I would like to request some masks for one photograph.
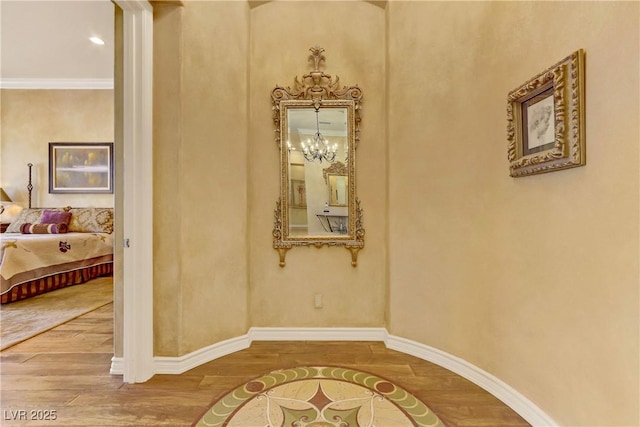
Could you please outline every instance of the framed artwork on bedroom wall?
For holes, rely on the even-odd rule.
[[[585,107],[584,50],[578,50],[529,80],[508,94],[507,107],[507,122],[508,156],[511,177],[520,177],[586,165],[585,124]]]
[[[113,142],[103,143],[73,143],[51,142],[49,146],[49,193],[113,193],[114,179],[113,157]]]

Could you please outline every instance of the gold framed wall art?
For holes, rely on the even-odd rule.
[[[508,94],[507,109],[507,120],[508,158],[510,165],[510,176],[519,177],[586,165],[585,126],[585,112],[584,51],[579,49],[561,61],[532,78]]]

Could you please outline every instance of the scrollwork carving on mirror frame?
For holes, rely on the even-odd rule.
[[[319,69],[319,64],[325,60],[323,53],[324,49],[316,45],[309,50],[313,53],[309,56],[309,60],[314,62],[314,70],[304,76],[299,81],[297,75],[294,79],[294,88],[277,86],[271,91],[273,119],[276,130],[276,143],[281,144],[280,115],[280,102],[286,100],[312,100],[315,108],[319,108],[322,100],[338,99],[347,100],[353,100],[355,104],[355,136],[356,148],[359,141],[360,105],[363,95],[362,91],[357,85],[340,87],[340,80],[337,75],[334,82],[332,76]]]
[[[323,169],[323,177],[326,183],[328,183],[328,175],[332,174],[337,175],[348,175],[348,171],[346,165],[341,162],[337,161],[328,167]]]
[[[349,86],[341,86],[339,76],[334,77],[319,68],[325,60],[324,49],[316,45],[310,49],[311,53],[308,58],[313,65],[313,70],[299,78],[295,76],[293,87],[276,86],[271,92],[272,106],[272,117],[275,128],[275,140],[281,152],[280,196],[276,203],[274,214],[273,246],[279,253],[279,266],[284,267],[286,252],[295,246],[314,246],[318,248],[325,246],[343,246],[351,252],[351,266],[357,266],[358,253],[364,246],[365,231],[363,226],[362,209],[356,194],[355,163],[355,152],[360,138],[361,104],[363,92],[357,85]],[[294,103],[297,107],[308,105],[317,111],[323,107],[329,108],[344,105],[348,112],[347,131],[347,138],[352,147],[349,152],[354,157],[346,156],[347,165],[337,162],[321,171],[326,182],[328,172],[348,176],[348,232],[342,235],[318,236],[314,235],[294,236],[290,235],[289,213],[290,183],[288,176],[289,165],[286,150],[287,125],[286,112]]]

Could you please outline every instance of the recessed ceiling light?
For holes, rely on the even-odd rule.
[[[99,45],[104,45],[105,43],[101,38],[93,36],[89,38],[92,43]]]

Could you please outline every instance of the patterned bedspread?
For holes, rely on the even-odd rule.
[[[113,262],[113,235],[106,233],[35,234],[3,233],[0,237],[0,294],[4,294],[16,286],[29,281],[59,273]]]

